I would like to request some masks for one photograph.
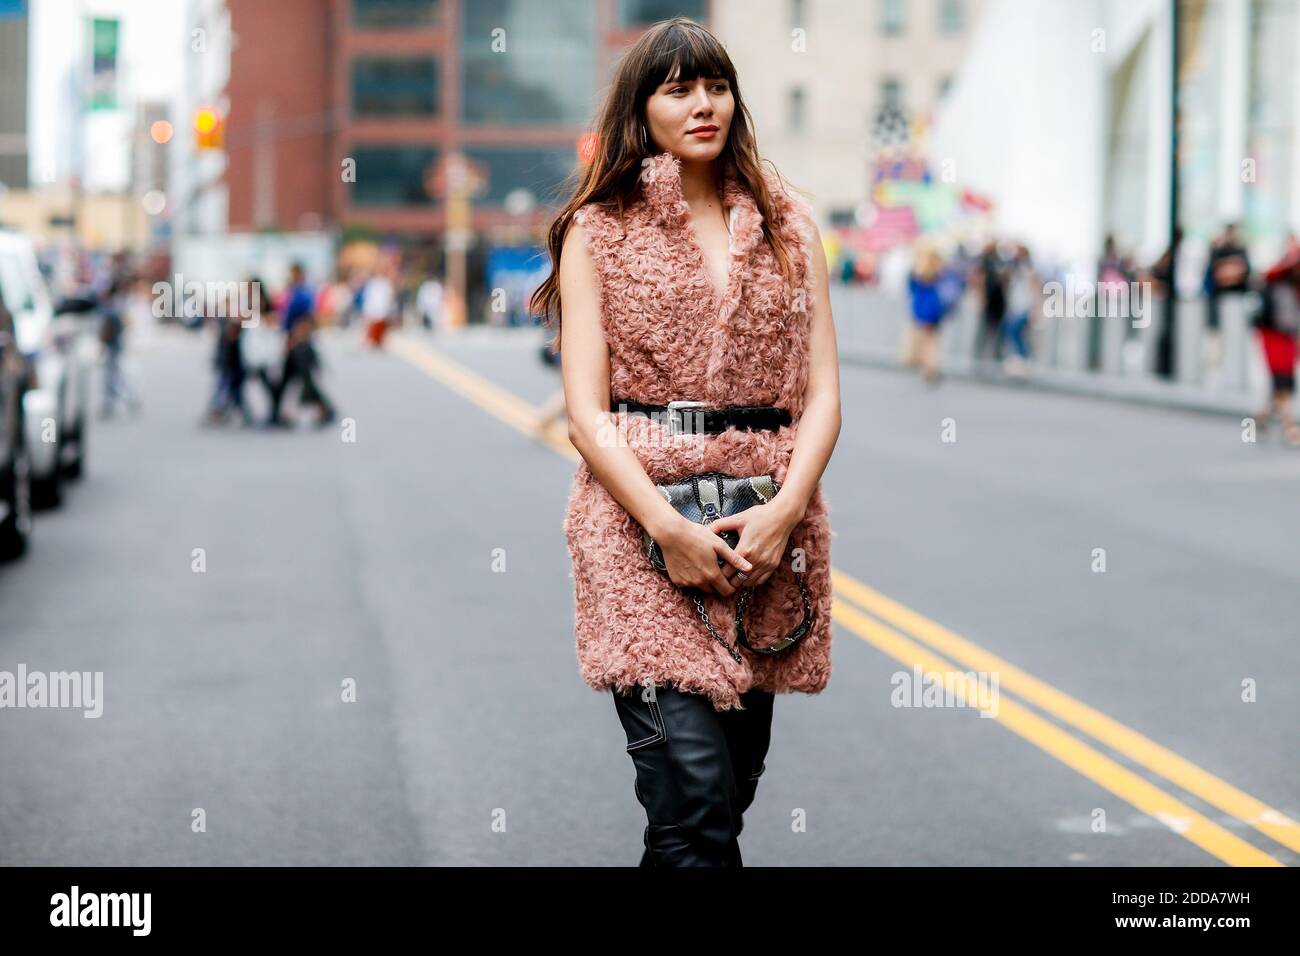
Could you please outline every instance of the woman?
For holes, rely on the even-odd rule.
[[[104,362],[102,419],[112,417],[117,399],[123,398],[132,414],[138,414],[141,406],[141,399],[123,369],[124,340],[127,324],[127,294],[132,281],[129,277],[121,276],[113,280],[106,294],[100,329],[100,340],[103,347]]]
[[[278,386],[271,370],[281,365],[284,348],[283,341],[273,304],[263,281],[258,277],[252,277],[248,281],[257,298],[258,310],[254,321],[245,328],[241,337],[244,364],[246,373],[257,379],[265,391],[269,409],[275,405]]]
[[[922,377],[929,384],[936,384],[939,378],[937,359],[937,347],[938,329],[944,315],[945,308],[940,286],[942,278],[942,263],[937,253],[931,248],[923,248],[918,250],[908,281],[911,309],[915,325],[914,330]],[[909,354],[909,365],[915,361],[913,355]]]
[[[599,143],[578,187],[549,230],[552,272],[533,297],[534,308],[557,322],[570,437],[580,454],[564,524],[575,580],[576,647],[581,676],[594,690],[611,692],[636,772],[634,790],[648,817],[641,866],[740,866],[738,834],[765,767],[775,692],[820,693],[830,676],[830,528],[819,482],[841,429],[838,364],[824,252],[808,206],[774,174],[762,170],[733,65],[719,42],[695,22],[680,17],[654,25],[623,55],[598,123]],[[680,516],[654,486],[712,470],[736,476],[771,475],[781,488],[771,500],[705,526]],[[812,628],[790,648],[767,656],[715,640],[681,589],[694,587],[719,635],[732,633],[738,588],[755,588],[744,620],[752,646],[769,648],[802,620],[801,580],[811,603]],[[642,528],[661,546],[668,575],[653,569],[642,549]],[[745,413],[706,411],[727,406],[753,406],[752,429],[720,424]],[[668,402],[701,401],[700,415],[661,417]],[[700,433],[681,435],[683,418],[707,423]],[[739,531],[734,549],[719,535]]]
[[[214,364],[218,379],[216,388],[204,424],[223,424],[231,410],[238,410],[245,425],[252,425],[252,417],[244,399],[243,387],[246,379],[246,369],[243,362],[241,338],[241,321],[238,316],[217,318],[217,337]]]
[[[1005,359],[1004,368],[1010,376],[1024,378],[1028,370],[1029,349],[1026,339],[1027,330],[1030,324],[1030,314],[1035,305],[1035,288],[1041,286],[1036,277],[1027,246],[1018,244],[1008,271],[1007,294],[1007,310],[1004,326],[1005,337],[1015,351]]]
[[[269,427],[288,427],[295,423],[284,418],[281,412],[284,397],[293,381],[301,380],[298,402],[300,406],[314,405],[319,409],[315,425],[322,428],[333,423],[337,417],[336,409],[320,386],[321,361],[312,339],[315,323],[315,318],[309,316],[296,321],[288,332],[285,344],[285,357],[283,370],[272,399],[271,412],[267,423]]]
[[[1256,416],[1258,433],[1266,433],[1274,414],[1279,418],[1284,439],[1290,446],[1300,446],[1300,426],[1295,421],[1290,407],[1295,387],[1295,372],[1297,361],[1297,334],[1300,330],[1300,246],[1293,239],[1283,259],[1265,274],[1261,309],[1255,320],[1256,330],[1270,375],[1272,388],[1268,406]]]
[[[381,348],[395,308],[395,293],[394,284],[390,276],[390,267],[385,262],[371,277],[363,287],[361,312],[366,324],[366,341],[374,349]]]
[[[989,239],[977,263],[975,278],[982,291],[982,320],[977,328],[975,347],[975,367],[981,369],[987,350],[991,349],[994,363],[1002,358],[1002,324],[1006,310],[1005,271],[999,255],[996,241]]]

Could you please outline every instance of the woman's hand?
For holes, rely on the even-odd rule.
[[[754,506],[735,514],[718,519],[707,526],[709,531],[716,535],[724,531],[739,530],[741,535],[734,553],[750,561],[754,568],[743,578],[736,580],[736,568],[723,568],[730,582],[745,587],[755,587],[764,584],[780,565],[785,556],[791,533],[801,518],[774,502]]]
[[[666,533],[654,536],[661,549],[670,580],[679,587],[693,587],[725,597],[734,596],[736,588],[723,570],[733,574],[742,571],[753,574],[755,570],[751,562],[742,557],[707,527],[677,515],[678,519]],[[719,566],[719,557],[728,563],[724,566]]]

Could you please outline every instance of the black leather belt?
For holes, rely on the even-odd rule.
[[[643,414],[665,423],[674,434],[718,434],[729,428],[774,430],[792,422],[789,410],[773,406],[712,406],[705,402],[675,401],[662,406],[617,399],[611,402],[611,412],[626,411],[630,413]]]

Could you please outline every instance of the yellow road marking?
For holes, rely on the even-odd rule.
[[[1231,866],[1283,866],[1281,862],[1248,843],[1076,737],[999,693],[996,708],[988,711],[1007,728],[1118,797],[1161,822],[1178,834]],[[920,665],[925,674],[935,674],[942,685],[944,675],[960,670],[946,660],[844,602],[836,600],[832,608],[833,618],[863,639],[909,668]]]
[[[863,614],[846,601],[852,600],[975,671],[998,672],[1001,687],[1015,692],[1059,719],[1079,729],[1299,853],[1300,832],[1295,821],[1145,737],[1006,662],[946,628],[833,568],[832,577],[835,593],[831,616],[872,645],[908,666],[924,661],[926,671],[951,671],[956,669],[909,639]],[[1012,701],[1000,697],[999,706],[1009,717],[999,716],[1005,726],[1225,862],[1235,865],[1284,865],[1104,755]],[[511,392],[403,334],[390,335],[390,351],[532,439],[541,441],[573,462],[581,459],[566,434],[552,427],[544,437],[535,429],[532,405]]]
[[[443,384],[530,437],[542,440],[556,451],[576,460],[579,456],[563,431],[551,428],[544,437],[535,428],[532,406],[520,397],[480,376],[456,362],[413,341],[405,335],[394,335],[389,338],[391,352],[429,374]]]
[[[1248,824],[1289,849],[1300,852],[1300,825],[1280,812],[1130,728],[1018,668],[941,625],[860,582],[834,567],[832,577],[836,595],[853,601],[882,620],[891,623],[971,670],[999,673],[999,685],[1162,776],[1211,805]]]

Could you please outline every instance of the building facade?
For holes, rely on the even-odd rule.
[[[462,152],[483,176],[482,188],[472,199],[471,232],[480,236],[534,238],[577,163],[577,143],[590,122],[617,55],[648,23],[680,13],[709,23],[710,0],[550,0],[541,4],[510,0],[374,0],[227,0],[235,37],[229,81],[228,183],[231,229],[338,227],[381,235],[439,236],[447,226],[447,210],[438,190],[439,160],[452,149]]]
[[[760,149],[798,187],[805,190],[822,224],[849,225],[870,191],[874,160],[884,147],[913,144],[925,135],[929,117],[941,103],[957,71],[984,0],[717,0],[714,28],[735,62],[743,93],[755,121]]]
[[[25,189],[28,184],[28,146],[27,142],[28,88],[28,22],[24,0],[0,0],[0,183],[7,189]]]
[[[1174,0],[1083,0],[1069,4],[1040,4],[1027,0],[992,0],[937,126],[931,155],[953,159],[963,179],[995,198],[1002,229],[1072,263],[1082,273],[1093,267],[1107,233],[1145,262],[1155,258],[1170,242]],[[1237,223],[1260,262],[1281,253],[1288,233],[1300,227],[1300,101],[1295,63],[1300,55],[1300,6],[1289,0],[1179,0],[1178,96],[1180,109],[1178,217],[1191,249],[1203,249],[1228,221]],[[1200,275],[1189,269],[1187,294],[1195,293]]]

